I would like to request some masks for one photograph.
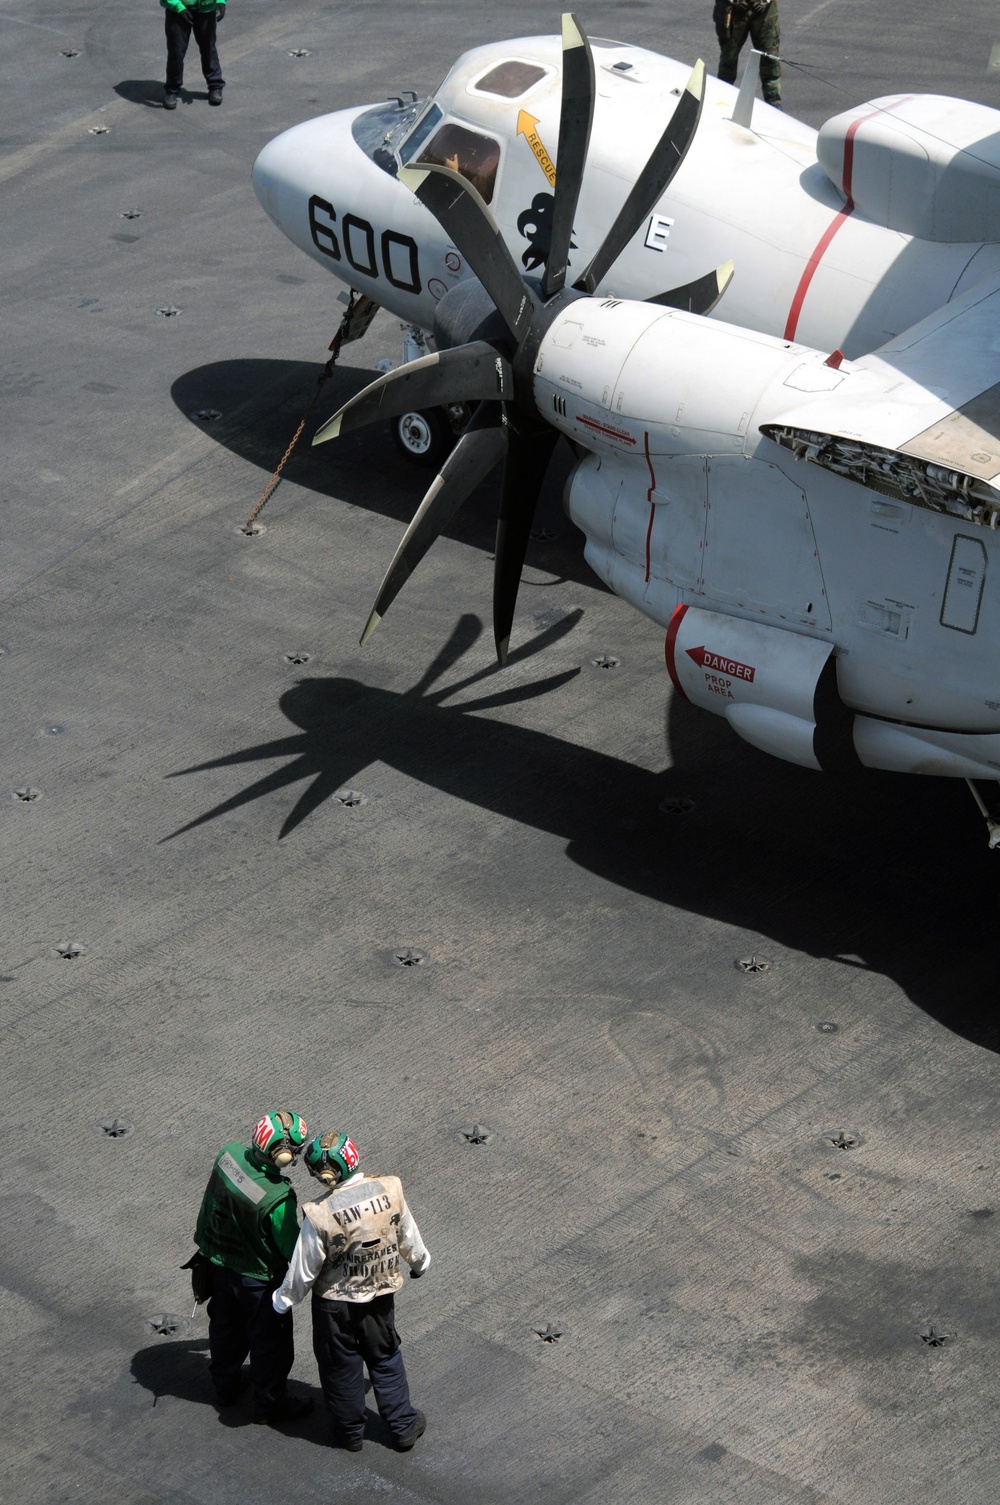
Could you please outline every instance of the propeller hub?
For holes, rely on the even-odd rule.
[[[514,380],[515,401],[534,412],[535,408],[533,389],[534,368],[540,346],[550,327],[569,304],[587,296],[574,288],[564,287],[544,304],[538,306],[527,331],[513,356],[511,363]]]
[[[535,404],[534,372],[544,337],[569,304],[593,292],[662,195],[690,145],[701,109],[705,72],[700,62],[656,147],[575,288],[565,286],[575,218],[587,155],[596,93],[595,67],[588,40],[573,14],[563,16],[563,57],[558,169],[550,237],[542,280],[526,279],[474,184],[449,165],[420,160],[399,168],[399,180],[432,213],[475,275],[447,291],[436,306],[433,334],[436,351],[374,382],[320,430],[313,442],[339,433],[346,416],[354,426],[409,409],[478,399],[478,405],[464,433],[425,496],[384,579],[363,636],[367,638],[413,568],[477,484],[504,454],[504,471],[495,550],[493,616],[498,659],[506,662],[517,591],[535,507],[559,432]]]

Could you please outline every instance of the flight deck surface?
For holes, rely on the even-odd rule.
[[[509,666],[496,669],[489,622],[496,480],[484,484],[428,556],[363,651],[357,641],[382,574],[427,482],[376,428],[294,454],[254,537],[240,530],[307,405],[340,315],[338,284],[285,240],[261,211],[248,177],[257,150],[294,122],[408,89],[427,94],[468,46],[558,26],[535,6],[233,0],[218,39],[227,83],[222,109],[209,109],[193,49],[180,108],[162,111],[163,30],[158,7],[79,0],[0,0],[3,474],[0,646],[3,841],[4,1385],[0,1477],[4,1499],[156,1505],[398,1500],[403,1505],[862,1505],[991,1505],[996,1498],[998,982],[1000,861],[962,782],[862,773],[835,779],[772,760],[672,694],[659,631],[596,582],[550,476],[521,588]],[[364,1169],[400,1174],[434,1264],[396,1303],[411,1387],[429,1428],[410,1455],[391,1452],[375,1416],[360,1456],[329,1450],[321,1411],[282,1432],[251,1424],[250,1404],[217,1413],[206,1369],[207,1321],[181,1271],[213,1155],[267,1109],[286,1106],[357,1139]],[[927,0],[888,17],[865,0],[783,6],[786,109],[813,124],[867,98],[911,89],[997,103],[995,5],[968,0],[954,22]],[[586,28],[715,67],[711,6],[615,2],[579,12]],[[382,313],[323,388],[313,427],[399,353],[399,326]],[[293,1392],[319,1398],[307,1310],[298,1311]]]

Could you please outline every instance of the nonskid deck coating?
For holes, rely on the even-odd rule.
[[[2,935],[6,1223],[1,1304],[9,1351],[2,1458],[4,1497],[149,1505],[385,1499],[460,1505],[802,1502],[992,1505],[995,1496],[997,863],[963,787],[873,775],[837,782],[765,758],[671,696],[656,630],[596,585],[550,486],[519,601],[511,667],[494,672],[488,622],[495,490],[485,485],[429,556],[363,653],[356,646],[377,583],[423,487],[376,430],[294,458],[254,540],[238,532],[303,411],[337,319],[336,284],[281,237],[256,205],[248,169],[261,144],[298,119],[409,87],[427,92],[465,46],[558,24],[531,6],[359,5],[233,0],[219,37],[228,86],[222,110],[208,110],[195,63],[190,97],[170,116],[158,108],[164,46],[158,8],[9,0],[0,9],[7,82],[0,104],[4,451],[0,657],[5,761]],[[327,1450],[320,1412],[286,1436],[215,1409],[182,1264],[212,1154],[267,1107],[288,1102],[316,1128],[349,1128],[368,1168],[399,1172],[435,1262],[430,1276],[401,1293],[399,1318],[415,1399],[429,1415],[428,1433],[406,1458],[386,1449],[376,1424],[359,1458]],[[818,70],[785,74],[787,108],[814,123],[862,99],[911,88],[995,102],[993,6],[973,0],[942,43],[940,7],[918,0],[891,29],[861,0],[784,10],[784,51]],[[581,11],[587,29],[714,63],[709,6],[619,4]],[[398,353],[396,324],[385,316],[345,355],[319,417]],[[306,1311],[298,1313],[295,1388],[317,1395]]]

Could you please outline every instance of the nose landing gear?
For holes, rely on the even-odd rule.
[[[439,469],[454,443],[456,437],[448,420],[444,409],[434,408],[408,412],[390,420],[390,433],[395,444],[402,454],[412,462],[423,467]]]
[[[439,469],[469,421],[471,410],[467,403],[456,403],[449,406],[410,411],[390,420],[389,425],[392,439],[400,453],[412,463],[423,468]],[[413,325],[403,324],[402,363],[418,359],[434,348],[426,332]],[[390,360],[378,361],[377,369],[386,373],[394,368]]]
[[[994,817],[991,813],[979,792],[974,782],[970,779],[965,780],[986,822],[989,839],[989,849],[995,849],[1000,843],[1000,820]]]
[[[401,453],[414,463],[423,467],[439,469],[469,421],[471,415],[469,406],[463,402],[448,406],[408,412],[390,421],[390,432],[394,442]]]

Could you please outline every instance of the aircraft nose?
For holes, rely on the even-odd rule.
[[[262,207],[284,234],[313,260],[347,284],[410,323],[430,329],[435,301],[446,289],[439,270],[446,253],[435,220],[397,180],[392,157],[380,149],[386,122],[378,120],[386,106],[364,106],[321,116],[292,127],[265,145],[252,167],[252,182]]]
[[[251,169],[251,180],[261,206],[272,220],[279,224],[278,201],[282,179],[281,165],[283,153],[282,145],[284,133],[265,145],[258,155]]]
[[[348,110],[314,118],[286,130],[265,145],[253,164],[251,178],[257,197],[269,217],[294,240],[302,238],[294,231],[317,182],[321,181],[327,191],[336,191],[340,183],[342,167],[358,149],[352,138],[351,124],[358,111]]]

